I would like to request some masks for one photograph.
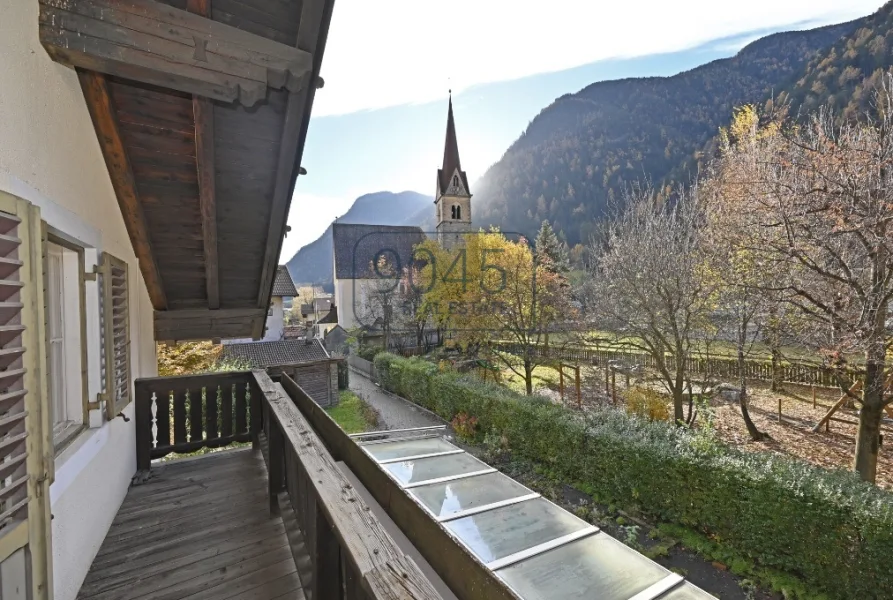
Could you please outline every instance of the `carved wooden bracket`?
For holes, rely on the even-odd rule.
[[[226,102],[238,101],[250,107],[265,97],[267,87],[295,92],[305,87],[313,62],[311,53],[151,0],[40,0],[39,39],[51,57],[59,63],[156,85]]]

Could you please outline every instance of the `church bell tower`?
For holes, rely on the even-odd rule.
[[[444,248],[451,249],[462,244],[462,235],[471,229],[471,195],[466,174],[461,168],[451,97],[450,95],[443,163],[437,174],[437,188],[435,199],[438,241]]]

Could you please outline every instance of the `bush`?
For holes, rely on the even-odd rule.
[[[633,415],[653,421],[657,420],[662,421],[670,421],[670,415],[667,403],[667,399],[661,394],[653,390],[636,386],[625,392],[627,412]]]
[[[695,529],[760,565],[796,574],[834,598],[893,598],[893,578],[889,577],[889,558],[893,553],[893,496],[847,472],[826,470],[770,453],[743,453],[719,444],[703,444],[697,432],[658,421],[653,422],[607,408],[585,417],[543,400],[528,398],[469,376],[429,369],[392,355],[378,355],[375,362],[382,386],[399,394],[409,385],[412,397],[449,421],[461,413],[476,418],[477,435],[499,435],[516,455],[548,466],[558,476],[597,493],[601,501],[635,508],[658,520]],[[427,377],[427,386],[418,383],[420,377]]]

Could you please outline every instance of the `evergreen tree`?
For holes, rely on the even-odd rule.
[[[536,256],[540,264],[548,271],[562,277],[566,277],[570,270],[570,266],[567,247],[565,243],[560,240],[552,228],[548,220],[544,220],[535,241],[535,246]]]

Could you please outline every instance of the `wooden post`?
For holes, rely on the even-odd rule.
[[[578,364],[575,368],[575,381],[577,400],[578,408],[582,409],[581,385],[580,372],[580,367]]]
[[[340,561],[340,554],[338,541],[332,528],[328,522],[318,500],[314,500],[315,525],[312,551],[314,556],[312,578],[313,599],[341,598],[342,593],[342,571]]]
[[[778,399],[778,421],[781,422],[782,418],[782,399],[780,396]]]
[[[564,400],[564,381],[563,364],[559,363],[558,367],[560,378],[559,384],[560,388],[560,396],[563,403]]]
[[[150,470],[151,462],[152,436],[152,415],[151,411],[152,399],[152,393],[145,390],[138,380],[134,385],[135,391],[135,415],[136,441],[137,471],[146,473]]]
[[[607,396],[610,392],[609,385],[609,368],[607,362],[605,364],[605,392]]]
[[[817,408],[815,385],[811,385],[812,398],[813,408]]]
[[[612,401],[615,405],[617,403],[616,390],[616,381],[615,374],[612,370],[611,375],[611,395]]]
[[[624,373],[625,377],[625,388],[628,389],[630,388],[630,375],[628,370]]]
[[[283,474],[284,460],[283,435],[277,423],[271,423],[269,430],[269,438],[268,442],[269,450],[269,460],[268,483],[270,512],[271,516],[279,516],[280,510],[278,503],[278,494],[282,491],[284,478]]]

